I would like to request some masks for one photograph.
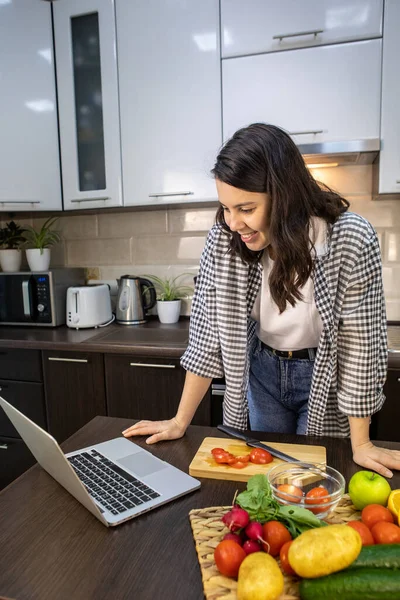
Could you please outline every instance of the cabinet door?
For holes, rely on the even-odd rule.
[[[27,211],[62,210],[55,78],[51,15],[51,7],[50,3],[28,0],[20,0],[16,2],[0,2],[0,128],[2,141],[0,149],[0,211]]]
[[[0,379],[0,393],[3,398],[30,419],[46,430],[46,423],[43,384],[39,383],[24,382]],[[20,436],[3,410],[0,410],[0,436],[15,437],[19,438]]]
[[[60,443],[97,415],[106,415],[103,355],[94,353],[44,351],[42,354],[43,358],[43,363],[48,430]]]
[[[385,12],[382,83],[382,107],[381,136],[382,140],[379,164],[379,193],[400,193],[400,101],[400,78],[399,68],[400,42],[399,32],[400,26],[400,3],[396,0],[385,0]]]
[[[103,208],[122,204],[120,145],[115,19],[113,0],[68,0],[53,4],[57,73],[64,208],[69,209]]]
[[[121,123],[124,199],[124,205],[156,205],[168,203],[186,203],[216,198],[215,182],[209,173],[221,143],[221,115],[218,0],[190,0],[186,2],[179,0],[147,0],[143,2],[120,0],[116,3]]]
[[[227,57],[245,55],[354,40],[375,38],[382,35],[383,0],[278,0],[226,0],[221,0],[222,57]]]
[[[16,380],[19,381],[42,382],[43,380],[41,357],[40,350],[20,349],[0,349],[0,379]]]
[[[26,445],[21,439],[2,437],[0,437],[0,491],[8,485],[25,471],[36,463],[36,460]]]
[[[387,378],[384,388],[384,392],[386,399],[382,409],[372,417],[371,432],[371,438],[378,440],[393,441],[400,442],[400,433],[398,424],[400,412],[400,370],[396,369],[388,369]]]
[[[225,139],[231,136],[236,130],[253,122],[267,122],[281,127],[291,133],[296,143],[354,140],[369,138],[379,139],[380,129],[380,85],[381,63],[381,40],[358,42],[223,60],[223,131]]]
[[[141,358],[125,355],[105,355],[107,405],[107,415],[115,417],[125,417],[135,419],[164,420],[172,418],[176,413],[183,388],[185,372],[180,365],[179,360],[174,359],[148,358]],[[193,425],[210,425],[210,403],[207,396],[200,405],[192,422]]]

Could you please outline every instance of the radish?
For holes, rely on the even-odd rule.
[[[222,518],[223,523],[224,523],[232,533],[246,527],[249,523],[250,519],[248,513],[244,509],[234,506],[231,510],[226,513]]]
[[[243,549],[247,555],[252,553],[261,551],[261,548],[258,542],[254,540],[250,539],[248,539],[243,545]]]
[[[245,535],[252,541],[260,542],[261,544],[265,544],[269,546],[267,542],[262,538],[263,530],[262,526],[259,522],[255,521],[252,521],[246,526],[245,531]]]
[[[239,534],[230,532],[226,534],[225,534],[223,538],[223,540],[231,540],[236,542],[240,545],[242,545],[242,540]]]

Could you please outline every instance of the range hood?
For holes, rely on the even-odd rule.
[[[362,140],[340,141],[299,144],[297,145],[306,163],[309,167],[342,166],[350,166],[371,164],[375,161],[380,149],[380,139],[364,139]]]

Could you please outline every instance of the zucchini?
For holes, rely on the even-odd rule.
[[[388,544],[386,545],[372,545],[363,547],[357,559],[348,567],[349,569],[356,568],[383,568],[400,569],[400,544]]]
[[[341,598],[347,600],[392,600],[400,598],[400,570],[383,568],[361,568],[357,569],[349,569],[316,579],[303,579],[300,583],[300,598],[303,600],[337,600]]]

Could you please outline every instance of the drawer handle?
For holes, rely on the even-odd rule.
[[[215,389],[211,391],[211,395],[214,396],[224,396],[226,391],[222,390]]]
[[[149,197],[161,197],[178,196],[193,195],[193,192],[191,191],[183,191],[181,192],[167,192],[161,193],[163,192],[157,193],[153,193],[149,194]]]
[[[307,131],[307,130],[305,131],[301,131],[289,132],[289,135],[293,136],[300,135],[308,135],[312,134],[314,135],[323,133],[323,130],[311,130]]]
[[[176,365],[159,364],[143,363],[130,363],[130,366],[137,367],[144,367],[163,368],[172,369],[176,368]]]
[[[325,30],[322,29],[318,30],[314,30],[301,32],[284,34],[280,34],[273,36],[273,39],[277,39],[281,41],[285,38],[296,37],[310,35],[314,35],[315,38],[318,34],[325,32],[323,31]]]
[[[50,361],[63,362],[85,363],[88,363],[88,359],[76,359],[70,358],[52,357],[48,357],[49,362]]]
[[[33,205],[42,203],[39,201],[25,200],[19,201],[15,201],[11,200],[9,201],[0,201],[1,206],[2,205],[7,204],[31,204]]]
[[[106,201],[110,199],[110,197],[91,197],[93,198],[89,198],[71,199],[70,202],[73,203],[87,202],[98,201]]]
[[[6,450],[8,449],[8,445],[6,444],[0,444],[0,450]]]

